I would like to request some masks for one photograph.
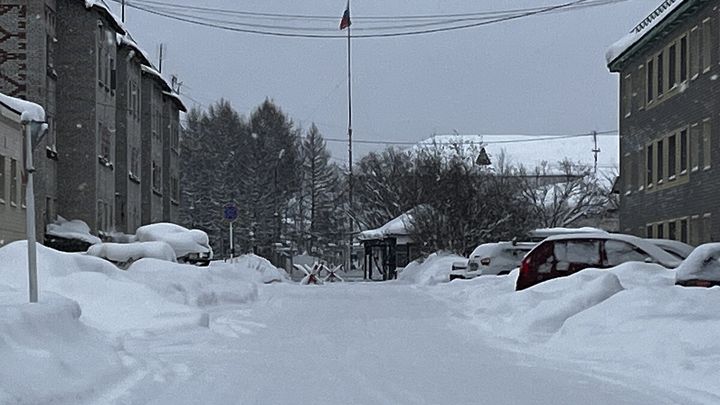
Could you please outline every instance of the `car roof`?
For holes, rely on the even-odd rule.
[[[645,239],[656,245],[664,249],[681,254],[685,259],[694,249],[694,247],[686,243],[674,240],[666,239],[653,239],[649,238]]]
[[[494,253],[498,252],[502,250],[510,250],[515,249],[519,250],[528,251],[535,247],[538,244],[535,242],[518,242],[503,241],[499,242],[485,243],[478,246],[474,249],[470,255],[470,259],[475,256],[484,252],[489,252]]]
[[[622,241],[636,246],[644,251],[662,264],[669,267],[676,267],[681,261],[658,246],[647,240],[636,236],[623,234],[607,233],[581,233],[557,235],[546,238],[544,241],[580,240],[593,240],[593,239]]]

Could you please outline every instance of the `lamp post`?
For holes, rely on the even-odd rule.
[[[44,135],[47,130],[47,123],[22,119],[25,134],[24,138],[25,146],[25,168],[27,175],[26,198],[26,217],[29,279],[29,299],[31,303],[38,303],[37,269],[36,241],[35,222],[35,201],[33,183],[33,174],[35,170],[33,162],[33,143],[37,144]],[[36,142],[32,141],[35,136]]]

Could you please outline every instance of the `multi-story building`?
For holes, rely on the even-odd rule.
[[[49,128],[47,135],[36,148],[34,152],[34,165],[37,171],[34,180],[37,234],[41,240],[46,226],[55,219],[57,212],[57,164],[58,158],[56,144],[57,137],[56,120],[57,115],[56,92],[58,78],[56,68],[57,50],[57,5],[55,0],[16,0],[4,2],[0,5],[0,30],[4,33],[0,39],[0,93],[34,102],[44,107]]]
[[[620,213],[620,231],[641,236],[674,239],[697,244],[717,239],[720,235],[720,221],[712,219],[720,217],[720,177],[714,175],[720,156],[718,124],[720,113],[720,65],[720,0],[666,0],[656,10],[609,50],[607,56],[609,70],[620,74],[620,176],[618,184],[621,195]]]
[[[58,148],[58,188],[64,191],[59,194],[59,204],[63,217],[84,220],[94,233],[114,231],[115,191],[115,153],[117,74],[117,34],[125,34],[124,30],[104,6],[96,6],[86,9],[86,3],[78,0],[58,0],[58,13],[61,17],[57,22],[59,37],[56,67],[58,74],[57,112]]]
[[[133,40],[103,1],[65,0],[14,0],[0,5],[0,78],[0,92],[35,102],[45,108],[49,129],[48,134],[36,149],[34,157],[37,174],[35,178],[38,235],[41,239],[47,224],[54,221],[57,215],[85,221],[94,233],[117,231],[132,233],[142,224],[160,221],[176,221],[179,196],[179,111],[186,110],[172,85],[154,68],[147,55]]]
[[[142,181],[142,223],[147,224],[162,221],[176,222],[178,217],[179,195],[179,111],[186,111],[186,108],[171,85],[167,82],[159,72],[151,66],[143,65],[142,70],[142,132],[141,177],[150,181]]]

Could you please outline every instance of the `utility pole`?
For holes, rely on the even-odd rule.
[[[121,5],[121,19],[124,24],[125,22],[125,0],[122,0]]]
[[[596,178],[597,176],[598,160],[598,156],[601,151],[598,146],[597,135],[597,131],[592,131],[594,146],[593,150],[592,151],[594,155],[594,174]]]
[[[161,43],[160,45],[159,52],[159,67],[158,65],[159,70],[157,70],[161,73],[162,73],[163,63],[163,52],[164,44]]]

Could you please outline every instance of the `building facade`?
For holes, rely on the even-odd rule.
[[[57,4],[55,0],[11,0],[0,3],[0,29],[3,33],[0,43],[0,93],[34,102],[45,109],[48,126],[48,132],[34,151],[34,163],[37,173],[34,179],[37,234],[41,240],[44,234],[45,225],[53,221],[57,213],[57,165],[58,159],[56,143],[57,137],[56,119],[57,115],[57,78],[56,61],[58,40],[57,33]]]
[[[21,176],[23,161],[23,127],[21,123],[21,113],[0,101],[0,247],[10,242],[26,238],[26,214]]]
[[[57,55],[58,87],[57,145],[59,154],[58,169],[58,188],[65,191],[58,196],[63,217],[85,221],[94,233],[109,233],[115,229],[115,148],[117,87],[117,33],[125,34],[123,30],[114,18],[102,8],[96,6],[87,11],[85,3],[75,0],[58,0],[58,12],[61,17],[58,21],[59,42]]]
[[[618,184],[620,195],[619,219],[621,232],[646,237],[673,239],[698,244],[715,240],[720,236],[720,178],[714,175],[719,161],[720,93],[720,13],[718,0],[667,0],[608,52],[608,68],[620,75],[620,176]]]
[[[82,0],[9,0],[0,5],[0,77],[0,92],[37,103],[45,108],[49,132],[35,151],[34,160],[37,171],[35,182],[38,235],[41,240],[46,226],[58,217],[85,220],[94,234],[117,232],[133,233],[139,225],[161,221],[176,221],[179,196],[179,112],[186,110],[174,88],[153,66],[146,53],[140,48],[102,0],[90,2]]]

